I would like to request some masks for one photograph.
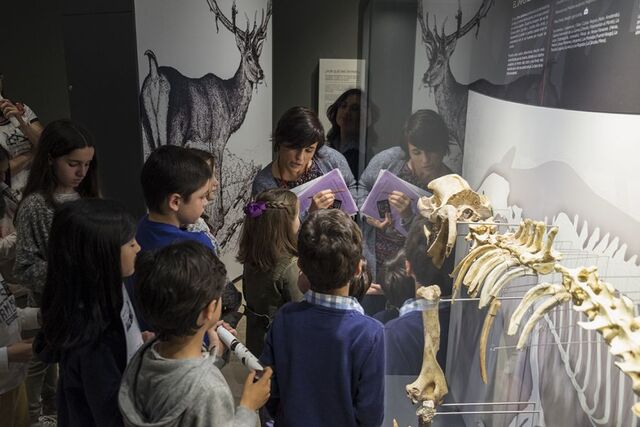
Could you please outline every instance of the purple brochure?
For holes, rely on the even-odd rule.
[[[363,204],[361,209],[361,213],[369,217],[384,221],[384,212],[390,212],[394,223],[394,228],[403,235],[407,236],[407,231],[402,227],[400,214],[388,201],[389,193],[396,191],[402,192],[412,200],[411,207],[414,215],[418,214],[417,203],[418,199],[423,196],[430,196],[429,192],[399,178],[387,170],[381,170],[373,186]]]
[[[333,190],[335,198],[334,207],[340,209],[349,215],[355,215],[358,211],[357,206],[351,194],[339,169],[332,170],[324,175],[299,186],[291,189],[298,197],[300,204],[300,212],[304,212],[308,210],[311,204],[313,196],[317,193],[324,190]]]

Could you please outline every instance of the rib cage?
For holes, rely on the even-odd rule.
[[[528,388],[534,401],[538,395],[545,418],[522,424],[523,418],[498,421],[497,415],[483,420],[486,425],[498,426],[517,425],[561,425],[553,423],[564,418],[562,425],[571,426],[636,426],[636,419],[630,409],[637,401],[631,387],[631,381],[613,364],[614,360],[600,334],[582,329],[575,322],[587,320],[585,316],[572,310],[568,303],[544,316],[544,320],[539,323],[531,337],[532,346],[522,356],[528,360],[533,380],[539,385]],[[575,232],[575,237],[555,242],[564,247],[572,256],[562,264],[582,265],[587,258],[597,263],[603,272],[607,273],[611,255],[620,254],[621,246],[617,240],[600,239],[597,228],[587,233],[587,228],[581,227],[579,235],[576,227],[571,227]],[[507,286],[508,296],[521,295],[526,288],[516,284]],[[490,335],[490,346],[503,345],[497,342],[503,334],[496,325],[496,331]],[[490,382],[500,380],[500,367],[489,366]],[[563,229],[568,230],[568,221],[558,214],[554,220],[555,226],[561,221]],[[516,224],[520,219],[510,210],[505,221]],[[537,282],[547,281],[558,283],[558,276],[551,279],[546,275]],[[508,307],[504,307],[504,316],[495,323],[508,321]],[[572,414],[571,421],[566,419],[566,413]],[[465,321],[459,328],[463,329],[469,324]],[[483,316],[473,320],[481,323]],[[570,249],[569,241],[573,242],[574,249]],[[575,341],[598,341],[581,343]],[[575,220],[571,225],[577,225]],[[634,263],[632,258],[628,263]]]

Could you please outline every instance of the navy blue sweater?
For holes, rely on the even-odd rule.
[[[284,305],[277,314],[267,335],[264,349],[261,359],[262,363],[273,367],[272,390],[267,407],[275,418],[276,426],[303,426],[307,427],[332,425],[344,427],[355,426],[378,426],[383,422],[384,408],[384,336],[382,324],[353,310],[332,309],[303,301]]]
[[[424,336],[422,311],[413,311],[388,322],[385,327],[386,361],[386,375],[417,375],[421,372],[424,348]],[[444,372],[446,367],[450,308],[449,304],[441,303],[439,310],[440,334],[440,347],[436,359]]]

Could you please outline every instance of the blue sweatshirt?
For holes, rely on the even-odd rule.
[[[175,243],[193,240],[201,243],[216,253],[211,241],[204,232],[189,232],[172,225],[149,220],[148,215],[145,215],[138,223],[136,234],[136,240],[140,246],[142,251],[150,251],[157,250]],[[135,291],[132,286],[133,280],[131,277],[125,284],[130,295],[134,295],[133,301],[134,307],[141,331],[147,331],[151,330],[150,326],[147,324],[142,315],[139,304],[142,303],[135,298]],[[208,336],[205,335],[205,344],[208,344]]]
[[[344,427],[355,426],[378,426],[383,422],[384,408],[384,340],[383,327],[379,322],[356,311],[325,307],[304,302],[285,304],[277,314],[267,335],[261,362],[274,368],[271,397],[266,406],[274,417],[276,426],[303,426],[307,427],[332,425]]]
[[[203,232],[191,232],[183,230],[173,225],[156,222],[150,220],[146,214],[140,221],[137,226],[136,239],[138,243],[143,251],[159,249],[172,244],[189,240],[194,240],[203,244],[215,252],[213,245],[209,237]]]

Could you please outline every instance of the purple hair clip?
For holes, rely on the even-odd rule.
[[[267,203],[264,201],[252,201],[247,204],[244,209],[244,213],[248,216],[252,218],[256,218],[262,215],[267,209]]]

